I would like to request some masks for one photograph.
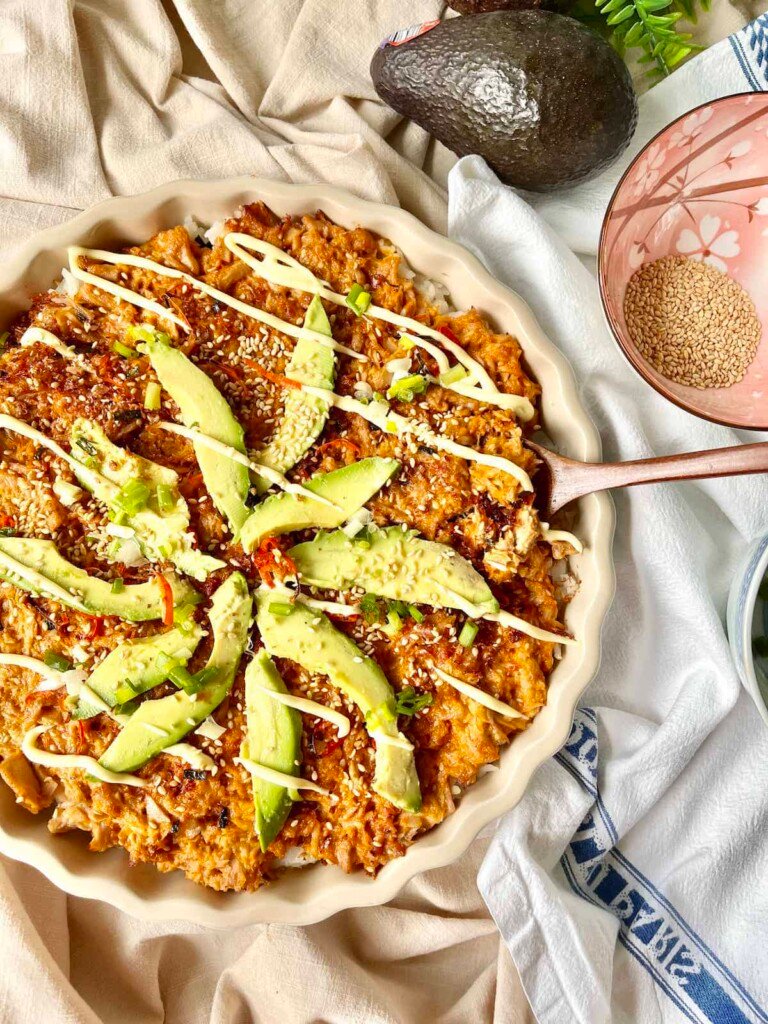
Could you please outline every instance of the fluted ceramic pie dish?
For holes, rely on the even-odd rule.
[[[614,589],[610,555],[613,515],[609,498],[599,494],[580,501],[574,528],[584,544],[584,552],[570,561],[579,586],[565,613],[565,625],[579,642],[569,647],[550,677],[548,702],[531,726],[503,750],[498,771],[486,773],[461,798],[453,815],[413,845],[405,856],[388,864],[375,879],[318,865],[285,872],[278,883],[254,893],[220,894],[194,885],[178,873],[158,874],[151,865],[130,866],[123,852],[115,850],[93,857],[84,834],[50,835],[43,817],[32,817],[15,804],[11,790],[0,786],[0,851],[36,867],[68,893],[102,900],[145,919],[183,919],[220,928],[259,922],[310,923],[349,907],[385,903],[416,873],[444,865],[460,855],[485,823],[515,806],[535,769],[566,740],[576,702],[598,666],[600,628]],[[0,314],[3,324],[28,303],[31,294],[49,287],[59,277],[68,244],[107,248],[133,244],[190,216],[207,225],[223,218],[239,205],[260,199],[280,215],[310,213],[320,209],[345,227],[363,226],[397,243],[412,269],[445,285],[455,308],[477,307],[496,327],[519,337],[529,370],[542,386],[541,417],[554,446],[572,457],[587,460],[599,459],[599,437],[579,402],[575,381],[568,364],[541,332],[528,308],[517,296],[493,280],[474,258],[400,210],[359,200],[347,192],[326,186],[295,186],[250,178],[216,182],[175,182],[141,196],[112,199],[31,240],[0,270]]]

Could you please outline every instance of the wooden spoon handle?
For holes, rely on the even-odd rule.
[[[589,464],[572,464],[556,487],[557,495],[553,502],[558,508],[583,495],[608,489],[647,483],[768,472],[768,442],[764,442],[698,452],[619,463]],[[579,471],[574,471],[574,465],[580,465]]]

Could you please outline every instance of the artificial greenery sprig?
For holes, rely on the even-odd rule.
[[[702,48],[691,42],[692,36],[677,29],[676,24],[683,17],[695,22],[697,0],[592,0],[591,9],[579,2],[572,13],[591,27],[600,30],[623,55],[628,50],[639,49],[643,51],[638,63],[650,65],[649,74],[655,77],[667,76],[682,60]],[[703,9],[709,9],[711,0],[699,0]]]

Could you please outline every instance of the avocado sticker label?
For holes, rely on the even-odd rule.
[[[382,41],[380,48],[388,46],[400,46],[424,34],[440,24],[440,20],[436,19],[429,22],[410,26],[397,31]]]

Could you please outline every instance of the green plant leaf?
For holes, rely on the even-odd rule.
[[[676,66],[702,47],[691,42],[691,34],[678,31],[675,24],[682,18],[692,21],[696,20],[697,7],[703,10],[710,9],[711,0],[578,0],[569,13],[605,37],[622,56],[628,51],[640,49],[639,64],[652,65],[646,73],[655,78],[666,76]]]
[[[635,9],[633,4],[628,4],[628,5],[611,15],[608,19],[607,24],[612,26],[617,25],[635,16]]]
[[[634,22],[625,32],[623,36],[624,45],[628,48],[632,48],[639,45],[644,34],[645,30],[642,22]]]

